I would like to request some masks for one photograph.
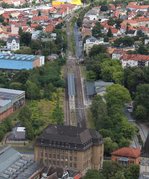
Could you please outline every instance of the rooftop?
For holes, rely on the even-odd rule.
[[[67,78],[68,82],[68,92],[69,96],[75,96],[75,81],[74,74],[73,73],[69,73]]]
[[[10,147],[7,147],[0,151],[0,164],[3,164],[1,165],[0,166],[0,179],[9,179],[7,178],[16,179],[25,179],[31,176],[34,172],[40,168],[38,164],[34,163],[35,162],[31,160],[27,158],[26,158],[14,149]]]
[[[114,155],[122,157],[126,157],[137,158],[140,156],[140,152],[141,152],[139,148],[126,147],[122,147],[124,148],[121,148],[117,150],[116,149],[113,153],[112,151],[112,155]]]
[[[33,55],[28,55],[24,54],[26,55],[22,54],[12,54],[4,53],[0,53],[0,61],[3,60],[8,60],[23,61],[32,61],[36,60],[37,56]]]
[[[149,61],[149,55],[145,55],[135,54],[125,54],[124,56],[123,54],[122,60],[128,60],[141,61]]]
[[[0,88],[0,99],[3,100],[11,100],[15,98],[19,95],[21,95],[25,94],[25,91],[17,90],[10,89],[4,88]]]
[[[93,145],[99,145],[103,143],[102,137],[101,136],[98,132],[93,129],[82,128],[73,126],[54,125],[49,125],[37,139],[36,141],[36,145],[39,146],[49,146],[53,148],[59,148],[71,150],[85,150],[89,147]]]

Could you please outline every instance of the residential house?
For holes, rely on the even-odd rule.
[[[37,31],[32,31],[32,38],[31,36],[32,40],[37,40],[41,35],[42,31],[40,30],[35,30]]]
[[[87,81],[85,84],[85,88],[88,99],[89,98],[93,97],[95,95],[99,95],[104,96],[105,92],[106,94],[106,89],[107,87],[112,85],[114,83],[112,82],[107,82],[100,80],[93,82]]]
[[[121,58],[121,63],[123,68],[128,67],[132,67],[136,66],[140,67],[145,66],[149,66],[149,55],[132,54],[124,54]]]
[[[87,38],[85,43],[84,44],[84,50],[88,56],[89,54],[89,53],[92,47],[95,45],[103,44],[104,43],[104,39],[102,38],[99,39],[99,40],[92,36],[88,38]]]
[[[114,51],[112,53],[112,59],[116,59],[121,60],[119,59],[123,56],[124,52],[123,49],[114,49]]]
[[[82,31],[81,32],[82,38],[85,38],[87,36],[91,36],[92,35],[92,31],[91,28],[83,27],[82,26]]]
[[[13,51],[19,50],[20,48],[20,41],[18,37],[14,36],[10,36],[7,40],[7,48]]]
[[[1,33],[0,31],[0,39],[6,41],[10,34],[7,32],[2,31]]]
[[[111,156],[111,160],[119,163],[120,164],[124,165],[125,166],[132,164],[136,164],[139,165],[140,163],[140,156],[141,152],[140,148],[124,147],[119,149],[118,149],[112,152]]]
[[[131,1],[126,7],[126,9],[128,9],[132,11],[140,11],[147,12],[149,8],[149,5],[138,5],[137,2],[132,3]]]
[[[11,34],[15,34],[18,35],[19,29],[19,27],[14,24],[9,25],[11,26]]]

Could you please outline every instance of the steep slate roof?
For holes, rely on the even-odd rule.
[[[145,157],[149,158],[149,132],[148,135],[144,145],[141,151],[141,157]]]
[[[103,143],[102,137],[101,136],[98,132],[93,129],[90,129],[72,126],[54,125],[49,125],[37,139],[36,141],[36,145],[39,146],[50,146],[54,148],[72,149],[75,150],[87,150],[85,149],[93,145],[99,145]]]
[[[140,149],[138,148],[126,147],[122,147],[124,148],[121,148],[113,152],[112,151],[112,155],[120,156],[121,157],[125,157],[138,158],[140,155]]]
[[[15,39],[16,43],[19,43],[19,38],[14,36],[10,36],[7,40],[8,43],[12,43],[13,39],[14,41]]]

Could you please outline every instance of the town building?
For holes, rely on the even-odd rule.
[[[99,95],[104,96],[105,92],[106,94],[106,89],[107,87],[112,85],[114,83],[112,82],[107,82],[100,80],[92,82],[89,81],[86,81],[85,85],[86,89],[85,87],[86,91],[87,97],[90,98],[94,96],[95,95]]]
[[[140,178],[138,179],[148,179],[149,177],[149,133],[147,137],[147,138],[143,147],[142,146],[141,155],[140,170]]]
[[[124,147],[119,149],[118,149],[112,152],[111,156],[111,160],[114,161],[115,161],[125,166],[129,165],[130,164],[135,164],[139,165],[140,161],[140,156],[141,152],[140,148]]]
[[[129,67],[133,67],[135,66],[140,67],[149,66],[149,55],[134,54],[126,54],[122,56],[121,59],[121,63],[123,68]]]
[[[26,139],[26,131],[25,127],[14,127],[13,130],[8,137],[7,140],[14,141],[25,141]]]
[[[103,146],[103,140],[101,136],[98,132],[93,129],[90,129],[73,126],[53,125],[49,125],[43,132],[36,140],[34,148],[35,152],[34,151],[35,157],[35,161],[39,161],[45,165],[45,166],[49,166],[50,165],[56,167],[60,167],[64,168],[73,169],[81,172],[82,176],[86,173],[88,169],[94,169],[98,170],[102,168],[103,158],[104,149]]]
[[[15,51],[20,49],[20,42],[18,37],[14,36],[10,36],[7,40],[7,49],[10,49],[11,51]]]
[[[76,172],[78,171],[69,170],[58,167],[52,167],[52,166],[48,168],[46,171],[46,168],[42,174],[41,179],[80,179],[82,178],[80,173]]]
[[[69,106],[71,110],[75,109],[75,78],[73,73],[69,73],[71,74],[68,74],[67,80],[68,84],[68,92],[69,102]]]
[[[17,90],[2,88],[0,88],[0,121],[1,121],[7,117],[11,114],[17,109],[24,105],[25,101],[25,91]]]
[[[90,38],[86,39],[86,42],[84,44],[84,51],[85,51],[88,56],[91,49],[94,45],[104,44],[104,40],[105,39],[101,38],[99,40],[92,36],[93,37],[88,37]]]
[[[3,179],[9,179],[7,178],[16,179],[35,179],[40,178],[40,176],[42,172],[43,168],[40,164],[36,163],[32,160],[24,156],[20,153],[14,149],[10,147],[3,148],[5,149],[0,150],[0,178]]]
[[[43,64],[44,66],[45,61],[45,57],[43,56],[32,55],[16,54],[8,53],[10,54],[4,53],[0,53],[0,69],[11,70],[20,70],[25,69],[27,70],[42,66]]]

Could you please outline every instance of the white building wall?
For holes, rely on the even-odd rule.
[[[138,61],[130,60],[121,60],[122,64],[123,69],[124,68],[127,67],[131,67],[138,66]]]

